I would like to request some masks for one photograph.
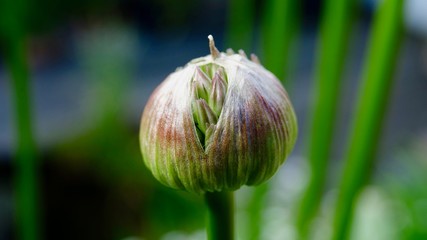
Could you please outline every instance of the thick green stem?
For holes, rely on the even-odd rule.
[[[327,0],[325,4],[321,26],[318,48],[317,64],[313,103],[313,109],[311,127],[311,134],[308,149],[308,158],[310,170],[310,176],[308,186],[303,195],[298,211],[296,224],[300,239],[307,239],[310,232],[310,225],[313,218],[316,215],[322,196],[326,179],[329,162],[331,145],[333,138],[333,133],[342,76],[342,70],[344,65],[350,30],[351,23],[354,15],[355,1],[351,0]]]
[[[390,92],[393,74],[397,57],[403,22],[403,0],[383,0],[375,18],[375,22],[372,31],[369,48],[364,70],[363,82],[359,94],[358,106],[353,127],[353,132],[350,142],[350,147],[347,153],[346,160],[337,199],[334,219],[333,234],[332,239],[337,240],[343,240],[348,239],[350,231],[354,208],[359,193],[363,186],[369,178],[371,173],[379,140],[381,128],[383,124],[384,113],[388,103],[388,97]]]
[[[205,195],[205,199],[208,210],[208,225],[207,230],[208,240],[234,240],[234,201],[233,192],[207,192]]]

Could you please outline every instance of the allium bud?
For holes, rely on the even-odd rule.
[[[209,36],[211,55],[192,60],[184,67],[169,75],[151,96],[146,106],[141,120],[140,141],[143,158],[146,165],[160,182],[173,188],[199,193],[210,191],[235,190],[244,185],[254,185],[262,183],[272,177],[292,150],[297,136],[297,126],[295,114],[285,89],[274,75],[261,66],[256,56],[252,55],[250,61],[241,50],[237,55],[231,50],[221,54],[214,45],[213,37]]]

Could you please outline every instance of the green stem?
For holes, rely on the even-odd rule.
[[[368,53],[364,68],[363,83],[359,92],[358,106],[353,127],[353,133],[350,142],[350,147],[347,153],[341,184],[338,194],[334,219],[333,240],[340,240],[347,239],[350,231],[352,217],[357,197],[365,182],[369,179],[372,169],[378,144],[385,111],[388,101],[388,97],[391,89],[392,77],[394,71],[401,34],[403,18],[403,0],[383,0],[376,16],[372,31]]]
[[[265,67],[271,71],[284,83],[286,78],[289,75],[285,72],[288,68],[289,63],[293,63],[290,61],[290,51],[292,44],[296,37],[299,28],[300,10],[300,0],[267,0],[265,3],[265,10],[263,14],[262,29],[262,40],[263,60]],[[289,84],[286,85],[289,89]]]
[[[226,48],[231,48],[237,51],[237,50],[242,49],[246,51],[250,51],[252,46],[254,20],[255,10],[254,8],[255,4],[255,0],[230,0],[228,7],[228,13],[226,39]]]
[[[234,201],[233,192],[207,192],[205,195],[205,199],[208,210],[208,226],[207,230],[208,240],[234,240]]]
[[[16,207],[16,213],[17,231],[19,239],[28,240],[37,240],[39,235],[38,230],[37,191],[37,175],[36,150],[33,136],[29,88],[29,82],[28,65],[26,61],[26,49],[24,37],[18,37],[6,44],[8,50],[4,52],[9,69],[14,96],[16,126],[17,130],[17,148],[15,165],[16,169],[15,181]]]
[[[268,182],[255,187],[254,188],[253,196],[249,199],[248,210],[247,209],[248,215],[248,227],[247,231],[249,240],[257,240],[261,239],[262,225],[262,217],[267,195],[270,189],[270,185]]]
[[[3,56],[9,71],[13,93],[13,100],[15,113],[15,124],[17,136],[17,149],[14,163],[15,167],[14,185],[15,203],[15,218],[17,239],[26,240],[35,240],[39,239],[39,224],[37,202],[37,174],[36,151],[33,135],[29,88],[29,69],[26,56],[26,37],[28,33],[28,22],[31,6],[30,0],[2,0],[0,3],[0,52]]]
[[[322,22],[320,28],[320,41],[318,47],[319,52],[317,64],[313,104],[313,113],[311,125],[311,134],[308,149],[308,159],[310,170],[310,176],[307,188],[304,193],[298,210],[296,224],[300,239],[307,239],[310,231],[310,224],[313,218],[316,214],[321,200],[326,179],[329,162],[331,144],[333,139],[333,133],[342,76],[342,71],[345,59],[349,36],[349,31],[352,22],[355,2],[352,0],[328,0],[324,6]]]

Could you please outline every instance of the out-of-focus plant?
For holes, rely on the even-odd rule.
[[[427,170],[427,151],[425,146],[427,145],[427,134],[425,133],[419,139],[402,149],[398,149],[397,153],[393,157],[393,161],[388,168],[384,170],[379,184],[390,194],[390,199],[397,205],[398,209],[394,208],[390,211],[398,211],[399,215],[395,219],[399,224],[398,232],[396,234],[396,239],[412,240],[427,239],[427,220],[425,217],[427,214],[427,188],[424,186],[427,181],[427,175],[425,174]]]
[[[246,51],[251,51],[253,46],[255,17],[255,0],[228,0],[227,19],[227,23],[226,42],[229,47],[233,49],[242,49]]]
[[[343,69],[345,60],[348,42],[355,5],[355,1],[351,0],[342,0],[336,1],[330,0],[325,2],[322,21],[320,27],[320,36],[318,44],[318,51],[315,81],[313,92],[313,111],[310,121],[310,131],[307,154],[310,172],[308,186],[304,193],[297,213],[296,226],[301,239],[306,239],[310,232],[310,226],[312,218],[316,215],[322,197],[328,169],[332,139],[333,141],[334,126],[337,109]]]
[[[14,164],[16,171],[14,178],[15,198],[15,216],[17,225],[16,228],[17,237],[24,240],[35,240],[39,239],[39,228],[40,222],[38,210],[40,209],[38,205],[38,167],[36,153],[36,146],[33,134],[33,122],[29,79],[30,77],[27,57],[27,47],[29,7],[29,1],[23,0],[14,1],[10,0],[0,1],[0,50],[3,54],[9,73],[13,90],[13,98],[15,114],[17,145]]]
[[[356,202],[358,195],[364,184],[368,181],[374,162],[376,152],[383,123],[384,114],[387,107],[389,93],[391,88],[395,63],[396,63],[402,29],[403,9],[403,0],[384,0],[379,7],[372,30],[371,35],[370,43],[364,69],[363,81],[360,90],[358,104],[355,114],[355,119],[353,125],[353,132],[350,139],[346,160],[338,194],[333,225],[333,239],[338,240],[347,239],[349,234],[353,212],[353,208]]]
[[[292,46],[295,42],[300,23],[300,13],[301,3],[297,0],[266,0],[264,6],[261,36],[263,56],[263,62],[265,62],[265,66],[269,69],[289,88],[290,86],[290,80],[286,77],[290,75],[286,71],[292,61],[290,61],[291,57],[290,51]]]

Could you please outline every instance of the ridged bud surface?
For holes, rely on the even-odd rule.
[[[284,88],[274,75],[261,66],[255,56],[250,61],[243,52],[236,54],[230,51],[224,54],[217,51],[211,38],[211,55],[193,60],[184,67],[169,75],[165,80],[152,94],[146,106],[141,120],[140,141],[143,158],[146,165],[160,182],[173,188],[199,193],[210,191],[235,190],[244,185],[254,185],[259,184],[271,178],[292,150],[297,136],[297,125],[294,111]]]

